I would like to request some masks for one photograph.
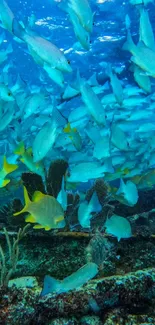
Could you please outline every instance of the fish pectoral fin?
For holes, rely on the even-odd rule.
[[[56,223],[58,223],[64,220],[64,216],[61,216],[56,218]]]
[[[46,231],[52,230],[51,229],[51,227],[47,226],[44,227]]]
[[[43,193],[39,191],[35,191],[32,197],[33,202],[37,202],[42,199],[45,195],[44,193],[43,195]]]
[[[25,222],[35,223],[36,221],[36,220],[32,215],[28,215],[25,219]]]
[[[44,226],[38,224],[34,226],[33,229],[44,229]]]

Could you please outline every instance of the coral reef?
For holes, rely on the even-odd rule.
[[[0,310],[0,324],[9,325],[22,324],[27,325],[38,324],[42,325],[57,324],[95,324],[99,325],[104,324],[110,325],[123,324],[141,324],[142,319],[147,320],[154,319],[155,285],[155,269],[154,268],[127,274],[123,276],[114,276],[97,279],[91,281],[85,286],[79,290],[65,294],[61,294],[57,296],[49,294],[47,297],[39,298],[40,288],[26,289],[22,289],[10,288],[8,291],[0,290],[1,303]],[[93,315],[92,307],[89,300],[93,297],[95,300],[99,307],[99,315]],[[132,319],[134,323],[130,323]],[[148,312],[150,316],[148,317]]]
[[[58,194],[61,188],[62,178],[65,174],[67,170],[68,166],[68,163],[62,159],[58,159],[58,160],[53,161],[50,165],[47,176],[46,180],[47,192],[49,194],[55,197],[57,197]]]

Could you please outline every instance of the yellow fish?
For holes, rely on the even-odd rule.
[[[11,173],[17,169],[19,167],[15,164],[9,164],[6,159],[6,156],[4,156],[3,159],[3,165],[1,170],[0,171],[0,188],[2,188],[6,186],[10,181],[10,179],[5,179],[6,176],[10,173]]]
[[[25,222],[36,223],[38,224],[33,227],[35,229],[40,229],[44,228],[46,230],[65,227],[64,212],[62,207],[58,201],[53,197],[49,195],[44,194],[38,191],[35,192],[33,196],[32,201],[30,201],[26,187],[24,187],[24,192],[25,206],[21,211],[14,214],[14,216],[18,216],[20,214],[25,212],[29,212],[31,214],[26,217]]]
[[[66,127],[65,127],[63,131],[64,131],[64,132],[69,134],[69,138],[70,138],[75,148],[79,151],[81,150],[82,146],[82,141],[79,133],[76,128],[71,128],[70,123],[68,123]]]
[[[20,155],[21,156],[20,161],[25,164],[30,171],[39,175],[44,179],[45,177],[45,170],[42,161],[35,163],[34,164],[33,157],[32,148],[29,148],[26,150],[23,142],[20,142],[17,148],[15,149],[14,154]]]

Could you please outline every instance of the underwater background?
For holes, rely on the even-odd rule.
[[[155,324],[155,180],[155,82],[155,45],[154,0],[44,0],[24,1],[0,0],[0,250],[0,324],[5,325],[104,325],[151,325]]]

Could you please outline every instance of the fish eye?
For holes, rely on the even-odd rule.
[[[90,39],[89,43],[91,44],[92,42]]]
[[[70,60],[67,60],[68,64],[70,64]]]
[[[95,25],[94,21],[93,23],[93,27]]]
[[[12,93],[8,92],[8,96],[11,96],[11,94]]]

